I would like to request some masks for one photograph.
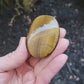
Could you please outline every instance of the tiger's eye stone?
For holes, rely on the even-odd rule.
[[[60,32],[59,34],[60,30],[59,25],[57,21],[54,17],[47,15],[40,15],[42,16],[38,16],[32,23],[30,27],[29,31],[27,35],[27,47],[29,51],[32,56],[42,58],[48,56],[55,48],[57,44],[59,39],[59,36]]]

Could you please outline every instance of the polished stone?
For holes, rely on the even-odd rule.
[[[35,19],[31,25],[27,35],[27,47],[29,52],[32,56],[42,58],[47,56],[52,53],[52,52],[55,48],[58,42],[59,38],[60,30],[59,25],[57,21],[54,17],[47,15],[43,15],[39,16]]]

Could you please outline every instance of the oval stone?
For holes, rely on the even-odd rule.
[[[32,56],[42,58],[48,56],[50,53],[51,55],[51,53],[55,48],[57,44],[59,39],[60,31],[59,25],[57,21],[54,17],[47,15],[40,15],[42,16],[38,16],[32,23],[28,32],[27,37],[27,47],[29,52]]]

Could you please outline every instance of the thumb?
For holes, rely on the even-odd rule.
[[[26,37],[22,37],[20,40],[19,45],[16,50],[11,53],[8,54],[3,57],[0,57],[0,72],[8,71],[9,70],[14,69],[20,66],[21,65],[27,60],[28,56],[28,52],[26,48]]]

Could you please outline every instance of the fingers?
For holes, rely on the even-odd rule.
[[[51,55],[47,57],[40,60],[41,61],[37,63],[35,67],[36,67],[35,70],[36,74],[38,74],[43,68],[49,64],[51,60],[52,60],[60,54],[62,54],[67,48],[69,44],[69,41],[67,39],[61,38],[59,41],[57,46]],[[39,67],[40,67],[40,68],[39,69]],[[37,72],[37,70],[38,70],[38,71]]]
[[[66,30],[64,28],[60,28],[60,38],[64,38],[66,34]]]
[[[51,55],[53,56],[56,55],[62,54],[67,48],[69,44],[69,40],[64,38],[61,38],[61,40],[60,38],[57,46]]]
[[[46,67],[46,68],[43,69],[39,74],[37,78],[37,80],[36,84],[49,84],[50,81],[55,75],[63,66],[67,60],[67,56],[64,54],[63,54],[59,55],[59,56],[54,58]],[[46,74],[46,75],[45,76],[45,74]],[[46,81],[43,81],[44,80]]]
[[[22,37],[19,43],[19,45],[16,50],[11,53],[10,53],[3,57],[0,57],[0,72],[8,71],[9,70],[14,69],[23,64],[28,57],[28,53],[26,47],[26,38],[24,37]]]

